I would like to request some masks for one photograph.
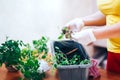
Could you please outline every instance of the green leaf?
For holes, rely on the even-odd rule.
[[[45,59],[46,57],[46,55],[44,55],[43,54],[42,59]]]
[[[62,32],[58,38],[59,39],[63,39],[64,35]]]

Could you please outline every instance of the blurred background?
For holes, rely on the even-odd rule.
[[[5,39],[5,36],[9,36],[10,38],[21,39],[27,42],[32,40],[34,39],[38,39],[41,35],[45,35],[51,38],[51,39],[55,39],[59,36],[58,35],[60,32],[59,28],[63,26],[64,24],[73,19],[79,17],[81,17],[94,13],[97,9],[95,0],[0,0],[0,42]]]
[[[35,39],[39,39],[42,35],[47,36],[51,39],[57,39],[57,38],[60,33],[60,28],[66,23],[71,20],[75,18],[80,18],[91,14],[97,11],[96,0],[0,0],[0,43],[2,43],[6,38],[7,35],[9,38],[22,40],[25,42],[30,42]],[[96,58],[100,60],[101,59],[101,61],[99,63],[103,60],[104,56],[101,57],[103,57],[102,59],[95,56],[98,56],[98,53],[104,55],[103,53],[106,53],[106,45],[104,40],[101,41],[97,42],[96,42],[89,46],[85,46],[86,49],[90,55],[92,57]]]

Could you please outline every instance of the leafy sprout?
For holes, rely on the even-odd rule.
[[[55,47],[56,52],[54,58],[53,57],[54,66],[56,69],[58,65],[76,65],[85,64],[89,64],[90,62],[90,60],[86,59],[85,60],[81,60],[80,55],[76,54],[70,59],[68,59],[66,54],[62,53],[58,47]]]
[[[58,39],[63,39],[64,35],[66,38],[71,38],[71,33],[67,27],[64,27],[62,30],[61,34],[59,35]]]

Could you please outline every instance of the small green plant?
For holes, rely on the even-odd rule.
[[[22,50],[21,55],[22,55],[21,58],[21,64],[19,64],[18,69],[19,67],[24,76],[26,80],[41,80],[45,77],[45,73],[41,71],[41,74],[38,70],[38,69],[40,66],[40,64],[38,62],[38,57],[37,57],[32,54],[33,50],[32,50],[30,45],[28,43],[27,46]]]
[[[80,62],[82,63],[80,63],[81,65],[84,64],[82,65],[90,63],[90,60],[86,59]]]
[[[43,72],[39,73],[41,72],[38,72],[39,64],[38,65],[38,60],[33,57],[30,57],[30,58],[25,61],[27,62],[23,62],[22,65],[23,69],[21,69],[22,74],[23,73],[26,80],[41,80],[45,77],[45,73]]]
[[[41,66],[40,65],[38,62],[39,60],[44,59],[46,58],[48,51],[47,44],[46,46],[48,39],[46,37],[42,37],[42,38],[38,40],[34,40],[33,43],[34,48],[31,48],[30,44],[26,44],[26,46],[22,49],[21,54],[21,59],[20,57],[21,61],[21,62],[19,66],[18,67],[20,70],[21,68],[21,71],[23,74],[26,80],[41,80],[45,77],[45,73],[41,71],[40,71],[37,69]],[[41,55],[42,53],[42,57],[38,57]]]
[[[0,64],[1,66],[4,62],[6,65],[6,67],[13,66],[15,67],[16,66],[20,63],[20,59],[21,49],[20,48],[23,44],[23,42],[18,40],[17,41],[15,40],[8,40],[8,39],[3,43],[1,44],[0,49]]]
[[[42,53],[44,53],[44,55],[42,55],[42,58],[46,58],[46,56],[48,52],[47,44],[48,40],[49,39],[43,36],[41,39],[37,40],[33,40],[33,44],[34,48],[38,51],[39,54],[38,55]]]
[[[64,35],[66,38],[71,38],[71,33],[67,27],[64,27],[62,30],[62,32],[58,38],[59,39],[63,39]]]
[[[38,63],[40,59],[45,59],[47,55],[48,51],[47,44],[48,38],[44,37],[42,37],[42,38],[38,40],[34,40],[33,43],[34,48],[31,47],[30,44],[24,44],[22,41],[10,40],[7,39],[5,42],[0,45],[0,67],[4,62],[6,65],[6,67],[8,67],[12,65],[15,69],[20,70],[23,74],[25,78],[25,79],[26,80],[41,80],[45,77],[45,73],[41,71],[38,70],[40,66],[40,64]],[[38,57],[41,55],[42,53],[42,57]],[[24,79],[18,79],[20,80],[24,80]]]
[[[53,60],[55,69],[58,65],[78,65],[82,64],[80,65],[85,64],[89,64],[90,62],[91,61],[87,59],[83,60],[80,59],[80,55],[77,54],[75,55],[70,59],[67,58],[66,54],[63,54],[58,47],[55,47],[56,51],[56,55],[55,53]]]

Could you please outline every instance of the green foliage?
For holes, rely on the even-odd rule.
[[[46,45],[48,41],[48,38],[44,37],[40,38],[42,39],[37,40],[33,40],[33,44],[34,48],[38,50],[39,53],[43,52],[47,53],[48,51],[47,45]]]
[[[80,62],[82,63],[79,64],[86,64],[90,63],[90,60],[86,59]]]
[[[48,40],[49,39],[43,36],[41,39],[37,40],[33,40],[33,44],[34,48],[38,50],[38,53],[40,53],[44,52],[44,56],[43,54],[42,58],[46,58],[46,56],[48,52],[47,44]]]
[[[74,65],[85,64],[89,64],[90,62],[91,61],[87,59],[83,60],[80,59],[80,55],[76,55],[78,54],[74,55],[71,59],[68,59],[66,55],[61,52],[58,47],[54,48],[56,49],[56,51],[55,55],[53,59],[54,65],[54,66],[56,69],[58,65]]]
[[[47,44],[48,39],[46,37],[42,37],[42,38],[38,40],[34,40],[33,43],[34,48],[31,47],[30,44],[25,44],[21,41],[10,40],[6,40],[4,44],[3,42],[0,46],[0,65],[1,67],[2,63],[6,63],[7,66],[14,65],[14,67],[21,71],[23,74],[25,78],[25,80],[41,80],[45,77],[45,73],[41,71],[38,71],[39,66],[40,68],[40,63],[39,65],[38,60],[41,59],[46,58],[47,52],[48,54],[48,49],[46,44]],[[41,54],[44,53],[44,55],[43,56],[39,58],[40,53]],[[20,79],[18,80],[22,80],[24,79]],[[24,49],[21,49],[22,48]]]
[[[20,62],[20,57],[21,49],[20,48],[23,44],[23,42],[21,41],[10,40],[6,40],[4,44],[3,42],[0,47],[0,65],[2,65],[2,63],[6,63],[6,66],[14,65],[18,65]]]
[[[38,72],[39,64],[38,65],[38,60],[31,58],[27,60],[25,61],[27,62],[20,63],[22,64],[18,66],[21,70],[21,71],[23,74],[25,78],[25,79],[26,80],[41,80],[45,77],[45,73],[43,71],[42,73]],[[24,79],[20,79],[23,80],[24,80]]]
[[[30,44],[26,44],[25,48],[23,50],[22,48],[21,55],[21,64],[18,64],[20,65],[16,68],[20,68],[21,72],[23,73],[25,78],[27,79],[25,80],[41,80],[45,77],[45,73],[41,71],[39,73],[38,69],[40,66],[40,64],[38,62],[39,58],[38,60],[40,53],[41,55],[43,51],[45,53],[43,54],[47,54],[48,50],[47,45],[46,46],[48,39],[44,37],[42,37],[42,38],[38,40],[34,40],[33,42],[34,48],[31,48]],[[46,55],[44,55],[44,58],[43,55],[40,59],[46,58]],[[35,56],[36,55],[38,56]]]
[[[64,35],[66,38],[71,38],[71,33],[67,27],[65,27],[62,29],[62,33],[59,35],[58,39],[63,39]]]
[[[63,39],[64,35],[65,34],[61,33],[58,38],[59,39]]]

